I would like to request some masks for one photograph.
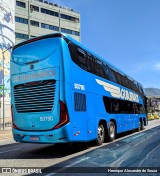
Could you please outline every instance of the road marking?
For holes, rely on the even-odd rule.
[[[81,160],[76,161],[71,164],[65,166],[65,167],[58,170],[54,173],[51,173],[44,176],[51,176],[57,174],[57,172],[62,171],[69,167],[71,167],[77,164],[89,159],[91,157],[84,157],[86,158],[82,158]]]
[[[2,152],[0,152],[1,153],[5,153],[13,151],[20,150],[22,148],[18,148],[16,149],[10,150]]]
[[[141,136],[146,135],[144,133],[140,133],[140,134],[135,135],[137,136],[132,137],[132,139],[139,138]]]

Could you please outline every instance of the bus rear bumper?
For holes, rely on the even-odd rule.
[[[70,142],[70,140],[68,138],[66,133],[65,132],[65,128],[62,128],[60,129],[48,131],[23,131],[15,129],[12,129],[13,135],[14,140],[19,142],[36,143],[46,143],[50,144],[59,143],[63,143]]]

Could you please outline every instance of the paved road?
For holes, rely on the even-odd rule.
[[[106,144],[100,147],[93,147],[91,143],[87,145],[83,143],[82,144],[64,145],[54,145],[34,144],[30,144],[16,143],[4,145],[0,146],[0,166],[5,167],[43,167],[42,172],[48,172],[50,176],[55,174],[52,172],[68,172],[68,167],[69,169],[70,175],[75,175],[74,170],[78,168],[78,172],[84,172],[85,169],[90,172],[99,172],[107,167],[156,167],[160,167],[160,126],[159,126],[137,133],[131,133],[127,135],[121,135],[115,142]],[[154,127],[153,123],[150,127]],[[109,174],[114,175],[113,172]],[[159,174],[154,173],[155,176]],[[85,175],[89,175],[88,173]],[[88,168],[91,167],[91,169]]]

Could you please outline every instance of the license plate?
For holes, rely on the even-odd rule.
[[[33,136],[31,136],[30,139],[32,141],[39,141],[39,137]]]

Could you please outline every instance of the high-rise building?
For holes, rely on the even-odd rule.
[[[74,10],[67,7],[63,7],[53,3],[46,0],[15,0],[15,25],[16,43],[22,42],[24,40],[35,37],[51,33],[58,32],[62,32],[70,35],[78,41],[80,41],[80,14],[74,11]]]

